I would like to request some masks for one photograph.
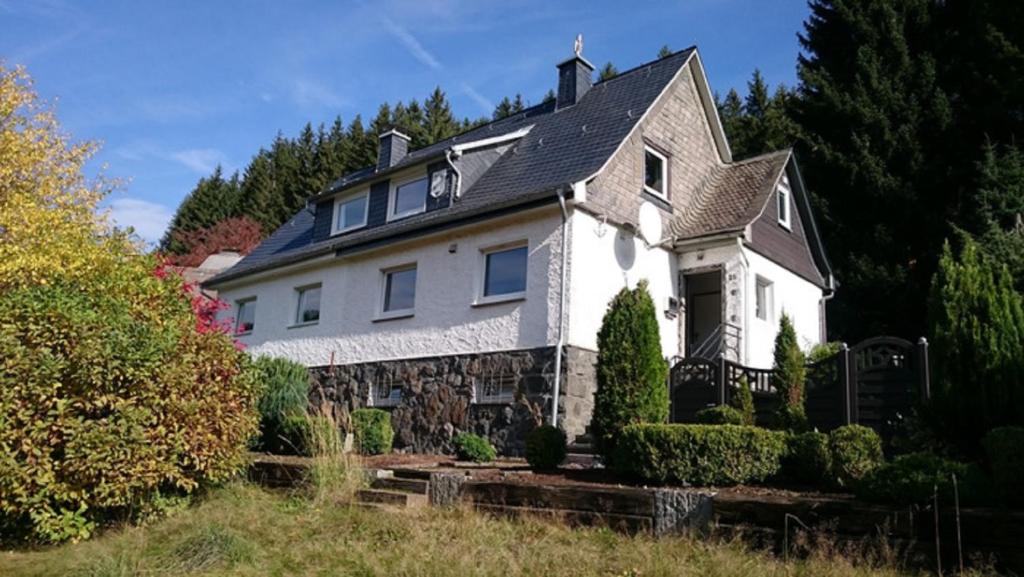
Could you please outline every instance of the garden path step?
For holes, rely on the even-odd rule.
[[[398,467],[396,468],[392,468],[392,473],[395,478],[429,480],[431,475],[431,471],[413,468],[406,468]]]
[[[362,489],[357,492],[356,498],[359,503],[363,503],[387,505],[401,508],[418,507],[425,506],[427,502],[426,494],[422,495],[399,491],[395,491],[378,489]]]
[[[429,484],[428,480],[410,478],[396,477],[375,478],[371,483],[371,489],[377,489],[404,492],[420,495],[427,495]]]

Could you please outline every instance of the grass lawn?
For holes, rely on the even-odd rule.
[[[647,536],[630,537],[602,529],[570,529],[554,523],[537,520],[519,521],[500,520],[466,510],[445,511],[430,509],[386,513],[345,506],[320,505],[306,497],[286,495],[239,483],[212,492],[199,504],[147,526],[110,531],[88,542],[28,552],[0,552],[0,575],[7,577],[66,575],[101,577],[139,575],[308,575],[569,576],[678,575],[695,576],[876,576],[904,574],[892,569],[875,569],[863,560],[850,561],[839,558],[818,558],[786,564],[766,553],[753,552],[736,543],[718,544],[684,538],[653,539]]]

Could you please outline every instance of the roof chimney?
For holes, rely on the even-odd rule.
[[[583,42],[582,33],[576,37],[574,48],[574,56],[558,65],[559,75],[556,102],[556,109],[571,106],[579,102],[592,85],[592,74],[595,66],[582,57]]]
[[[377,167],[378,171],[387,169],[397,164],[407,155],[409,146],[410,138],[404,134],[392,128],[379,136],[379,147]]]

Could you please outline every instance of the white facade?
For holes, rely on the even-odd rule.
[[[605,224],[587,213],[577,210],[571,216],[571,239],[567,344],[597,351],[597,334],[610,301],[623,287],[632,288],[641,280],[647,280],[658,318],[663,353],[667,358],[680,354],[680,341],[679,320],[665,315],[670,297],[677,298],[678,259],[674,253],[663,248],[648,248],[642,240],[609,224]]]
[[[557,205],[430,237],[410,240],[370,252],[336,259],[320,260],[312,267],[266,277],[254,276],[220,287],[220,298],[232,306],[221,317],[235,317],[238,301],[256,298],[255,325],[251,333],[239,337],[251,353],[285,357],[310,366],[316,366],[465,353],[502,351],[554,345],[557,341],[558,296],[561,260],[561,214]],[[526,241],[528,247],[526,295],[511,301],[482,303],[483,251],[496,246]],[[382,320],[383,270],[414,263],[417,269],[414,315]],[[320,319],[316,324],[296,325],[299,288],[321,284]]]

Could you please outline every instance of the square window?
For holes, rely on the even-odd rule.
[[[295,322],[297,324],[309,324],[318,322],[320,315],[320,307],[321,285],[316,285],[298,289],[298,304]]]
[[[385,272],[385,280],[383,306],[383,313],[389,313],[410,312],[414,309],[415,301],[416,267],[397,269]]]
[[[485,254],[485,264],[483,290],[483,297],[517,295],[524,293],[526,289],[527,273],[528,247],[524,245],[512,248],[492,251]]]
[[[336,206],[336,212],[334,233],[338,233],[343,232],[364,226],[367,222],[368,194],[364,192],[355,196],[350,197],[339,200]]]
[[[667,198],[667,159],[664,155],[649,147],[645,147],[644,166],[644,190],[650,193],[663,198]]]
[[[767,321],[771,319],[772,297],[772,282],[757,276],[755,290],[755,313],[757,318],[763,320]]]
[[[474,402],[484,404],[503,404],[515,401],[516,386],[518,379],[516,374],[507,369],[494,371],[484,375],[476,382]]]
[[[790,200],[791,194],[787,177],[783,176],[777,187],[777,202],[778,220],[779,224],[788,229],[791,229],[791,204]]]
[[[401,385],[396,385],[392,375],[388,374],[379,374],[371,389],[371,393],[369,405],[373,407],[393,407],[401,404],[402,394],[402,389]]]
[[[429,186],[428,179],[424,177],[399,184],[392,189],[391,207],[390,218],[394,219],[419,213],[425,211],[427,194]]]
[[[254,328],[256,299],[237,300],[236,334],[246,334],[252,332]]]

